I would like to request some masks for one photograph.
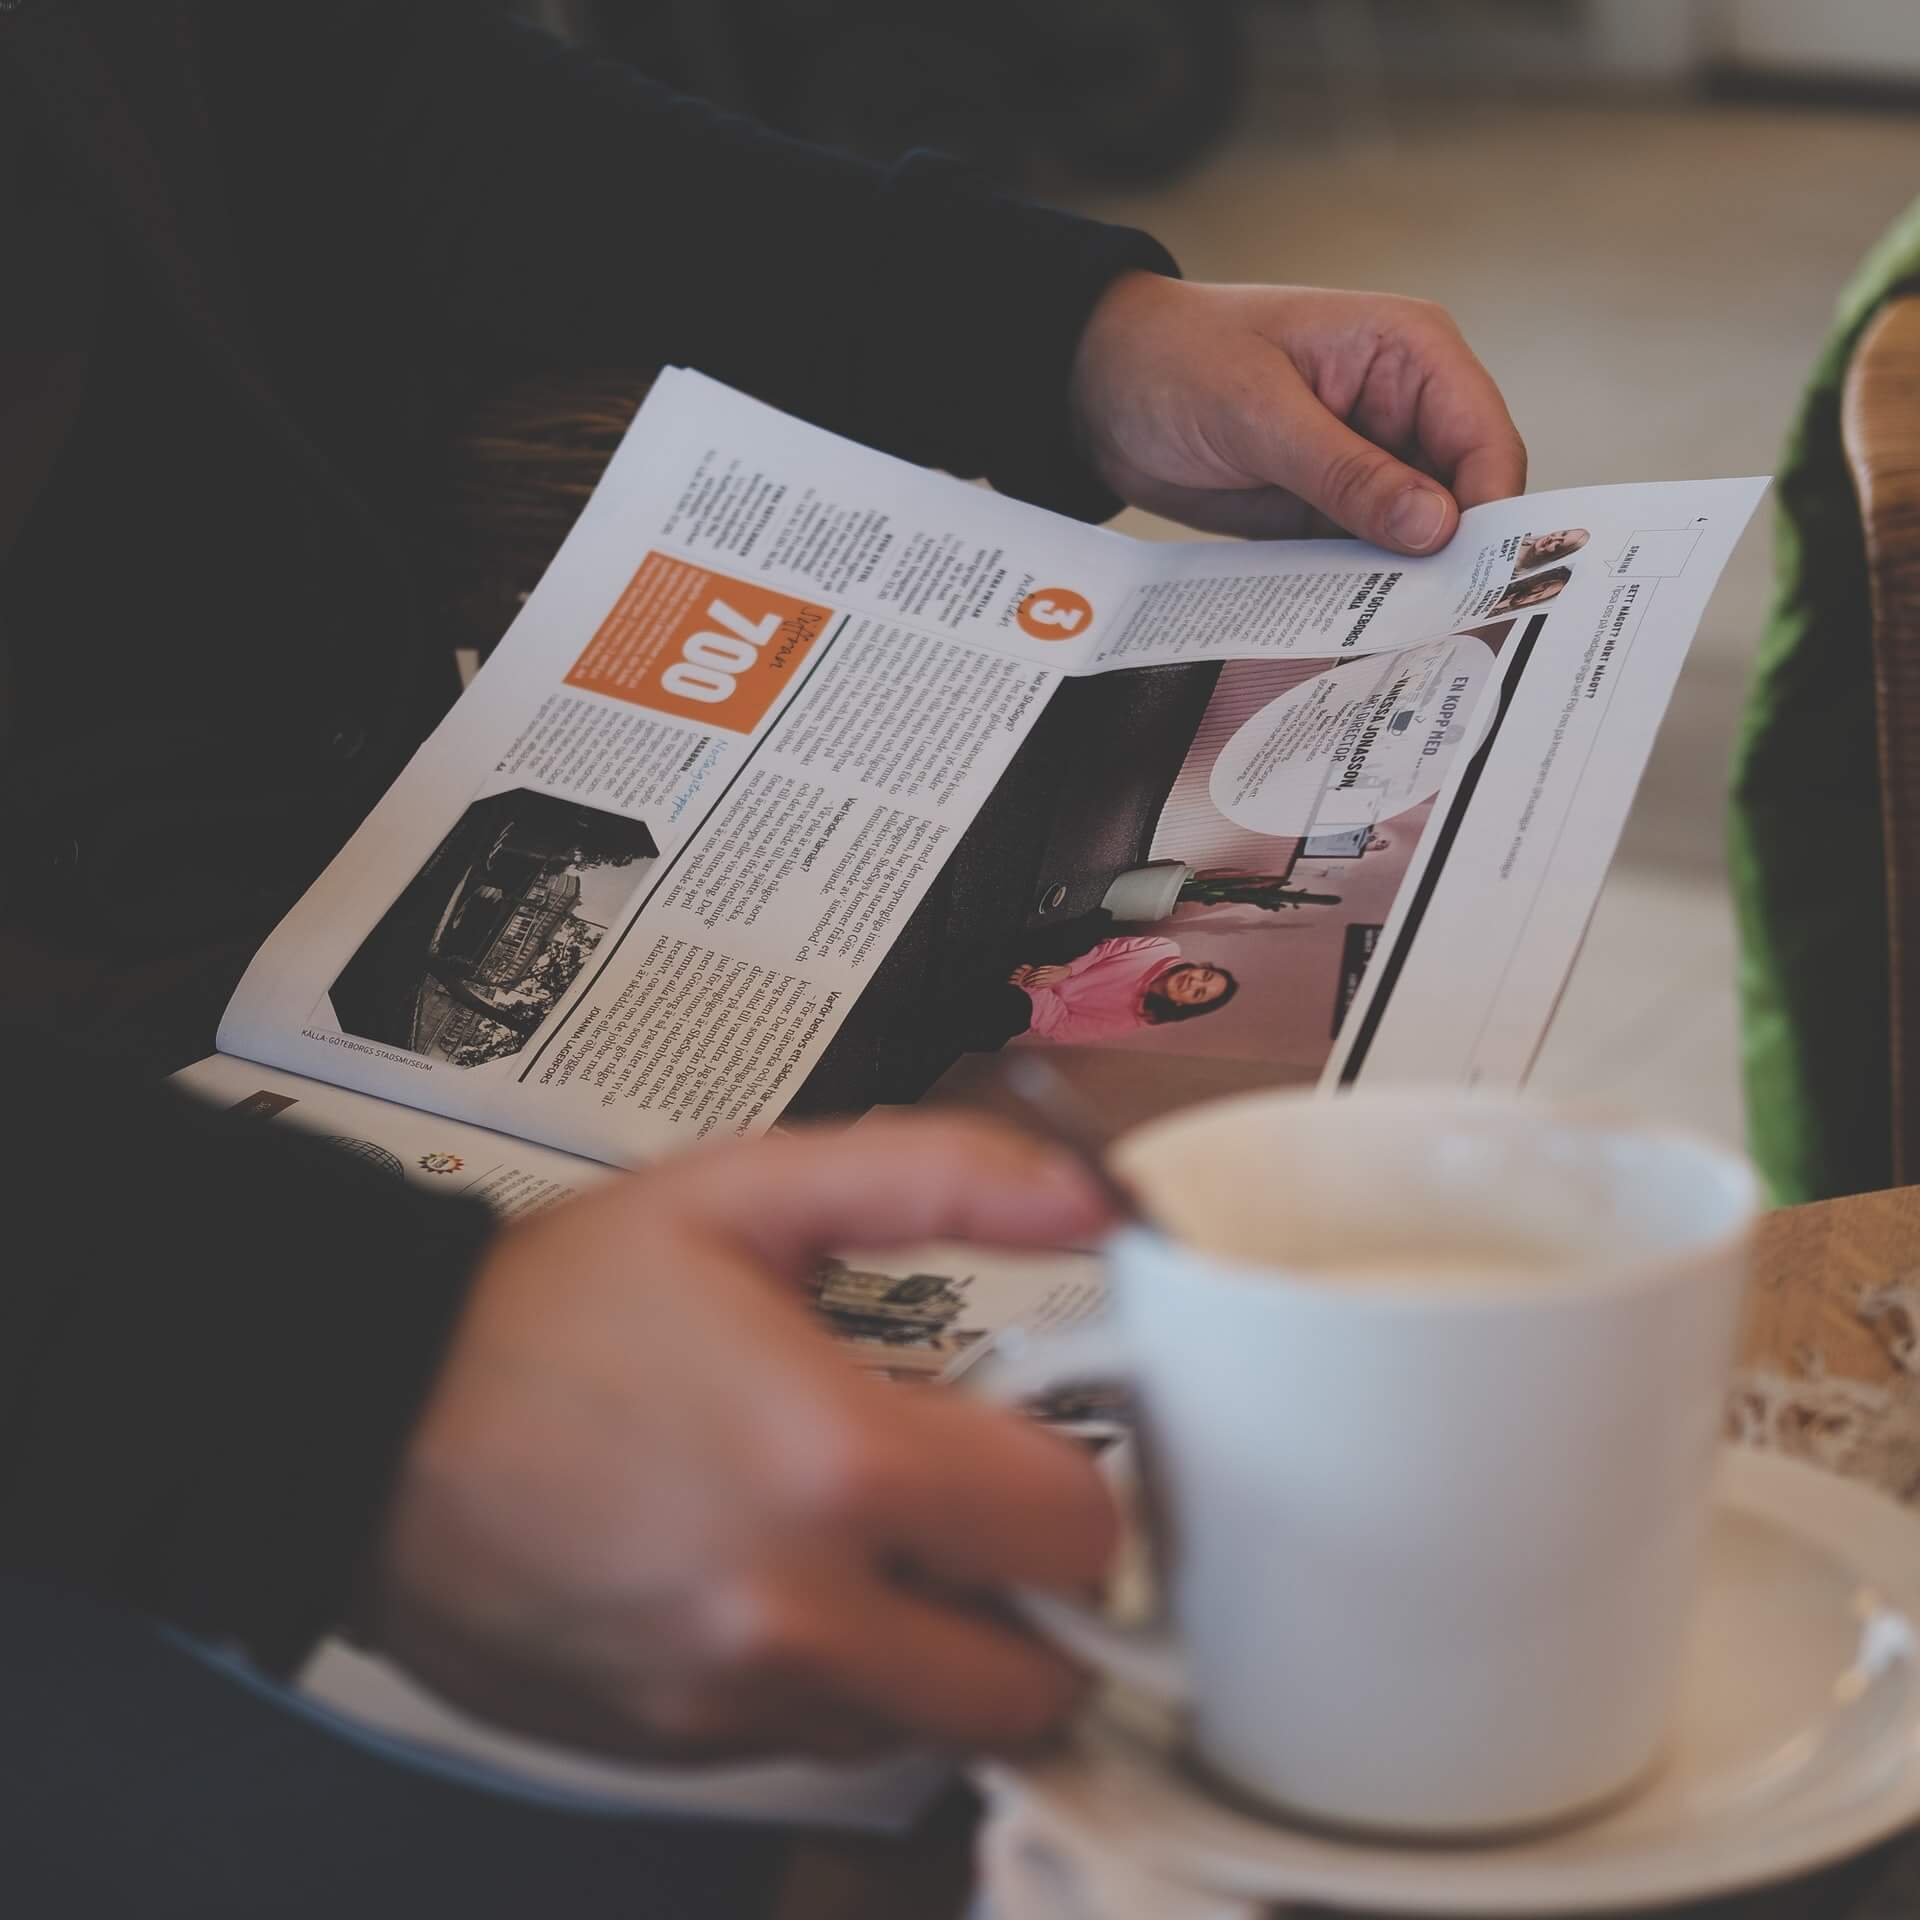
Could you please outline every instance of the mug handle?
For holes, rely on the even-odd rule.
[[[1053,1593],[1019,1588],[1008,1597],[1027,1623],[1076,1659],[1165,1708],[1179,1710],[1188,1704],[1192,1694],[1185,1656],[1163,1611],[1139,1626],[1123,1626],[1102,1617],[1093,1608]],[[1075,1380],[1132,1378],[1135,1370],[1118,1326],[1104,1318],[1040,1334],[1014,1327],[996,1339],[988,1364],[968,1379],[968,1389],[1011,1409]]]

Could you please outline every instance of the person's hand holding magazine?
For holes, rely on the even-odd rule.
[[[810,1321],[792,1284],[828,1248],[949,1237],[1024,1243],[1088,1236],[1102,1225],[1102,1202],[1085,1175],[1061,1157],[986,1125],[926,1121],[712,1148],[609,1186],[501,1235],[485,1260],[404,1460],[370,1577],[364,1624],[372,1640],[450,1698],[517,1728],[611,1751],[701,1757],[784,1749],[842,1756],[910,1736],[972,1747],[1019,1746],[1048,1730],[1075,1701],[1079,1681],[1065,1660],[993,1611],[991,1596],[1017,1584],[1065,1586],[1097,1580],[1116,1546],[1117,1516],[1086,1455],[1017,1417],[946,1391],[885,1385],[857,1371]]]
[[[1450,541],[1462,509],[1524,491],[1526,451],[1497,388],[1445,310],[1428,302],[1386,295],[1294,287],[1193,285],[1145,271],[1115,279],[1096,305],[1080,341],[1073,370],[1072,404],[1086,450],[1100,479],[1124,500],[1199,528],[1253,539],[1346,532],[1405,554],[1428,554]]]

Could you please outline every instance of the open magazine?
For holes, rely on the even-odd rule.
[[[1567,490],[1473,509],[1444,553],[1410,561],[1349,541],[1151,543],[1091,528],[857,446],[677,369],[658,381],[561,551],[464,697],[252,963],[221,1023],[218,1054],[181,1077],[212,1100],[322,1132],[404,1182],[479,1195],[505,1217],[554,1204],[584,1182],[705,1138],[756,1134],[789,1117],[934,1100],[993,1105],[1001,1054],[1038,1046],[1120,1125],[1220,1091],[1381,1081],[1519,1082],[1546,1031],[1693,632],[1764,482],[1740,480]],[[1073,1318],[1099,1302],[1089,1261],[1020,1261],[940,1248],[827,1263],[815,1281],[821,1312],[870,1364],[903,1379],[952,1378],[1009,1325]]]

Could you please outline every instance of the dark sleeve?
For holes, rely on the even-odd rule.
[[[18,1029],[2,1029],[12,1139],[5,1153],[10,1248],[0,1268],[0,1569],[84,1588],[217,1639],[238,1641],[266,1665],[289,1666],[340,1616],[401,1445],[431,1380],[491,1222],[478,1204],[423,1196],[321,1141],[223,1113],[142,1082],[122,1066]]]
[[[788,138],[665,89],[618,64],[569,49],[473,0],[342,0],[303,9],[227,0],[207,37],[227,174],[252,202],[255,244],[282,247],[288,272],[312,276],[320,312],[342,279],[391,319],[406,306],[423,349],[422,372],[478,357],[512,370],[686,364],[855,439],[1061,510],[1102,517],[1118,504],[1094,482],[1075,445],[1066,396],[1072,353],[1098,295],[1124,270],[1178,271],[1151,238],[997,194],[961,165],[923,152],[886,168]]]

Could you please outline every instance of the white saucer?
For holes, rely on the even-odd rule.
[[[1178,1757],[1177,1731],[1140,1703],[1115,1695],[1084,1718],[1067,1747],[1039,1762],[988,1770],[1088,1843],[1182,1884],[1246,1898],[1423,1914],[1594,1912],[1697,1899],[1806,1873],[1868,1847],[1920,1817],[1920,1517],[1874,1491],[1777,1456],[1729,1451],[1724,1464],[1701,1611],[1669,1751],[1642,1790],[1609,1813],[1582,1824],[1504,1844],[1434,1846],[1339,1837],[1262,1818],[1211,1791]]]

